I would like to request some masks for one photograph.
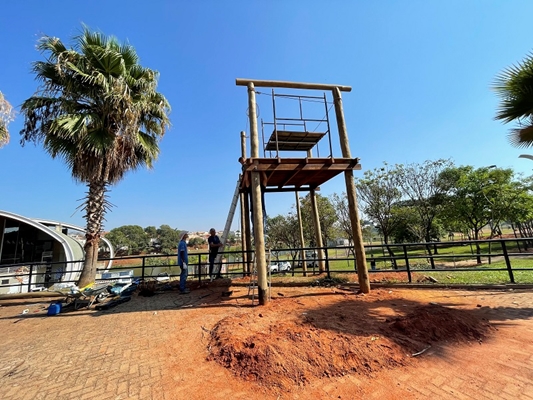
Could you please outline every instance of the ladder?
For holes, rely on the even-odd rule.
[[[254,256],[252,275],[251,273],[250,282],[248,286],[248,296],[250,296],[250,291],[251,293],[252,307],[255,301],[256,293],[256,289],[258,288],[257,279],[257,269],[256,260]],[[267,285],[269,289],[268,294],[269,302],[271,299],[271,272],[268,268],[267,275]],[[267,255],[267,265],[270,265],[271,256],[271,252],[269,248]]]
[[[250,296],[250,292],[252,292],[251,297],[253,307],[255,299],[257,284],[257,270],[255,262],[255,258],[254,256],[253,267],[252,272],[250,278],[250,282],[248,286],[248,296]]]
[[[219,251],[215,259],[215,268],[217,273],[219,273],[221,268],[221,264],[220,263],[222,258],[222,254],[219,254],[224,250],[226,243],[231,227],[236,209],[239,199],[239,189],[241,178],[240,174],[237,182],[233,198],[231,203],[229,212],[221,239],[222,246],[219,249]]]

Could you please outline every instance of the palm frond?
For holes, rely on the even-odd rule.
[[[47,60],[34,63],[33,70],[37,77],[43,84],[39,92],[24,102],[22,108],[25,115],[25,125],[21,132],[24,140],[43,141],[44,148],[53,156],[64,159],[75,178],[85,182],[99,181],[112,183],[120,180],[126,172],[144,166],[150,167],[159,154],[158,143],[169,124],[168,114],[170,107],[164,96],[156,91],[158,72],[139,65],[139,58],[133,46],[127,43],[122,44],[114,37],[91,31],[84,25],[81,33],[75,37],[74,47],[68,50],[57,38],[42,38],[40,50],[48,56]]]
[[[10,137],[9,133],[8,126],[15,116],[15,112],[12,106],[5,98],[2,92],[0,92],[0,147],[2,147],[9,142]]]
[[[528,148],[533,146],[533,124],[524,127],[512,129],[509,134],[509,140],[513,146],[521,148]]]
[[[134,47],[132,46],[128,43],[125,43],[120,46],[118,50],[122,57],[124,61],[124,63],[127,69],[129,69],[133,67],[140,67],[138,63],[139,63],[140,60]]]
[[[38,42],[37,49],[44,53],[48,53],[49,57],[49,60],[56,61],[59,54],[60,54],[68,50],[64,45],[59,38],[47,36],[43,36]]]
[[[529,147],[533,142],[533,65],[533,53],[529,53],[520,63],[511,66],[502,71],[496,78],[492,88],[501,99],[497,109],[495,119],[508,123],[514,121],[518,123],[518,127],[511,130],[509,134],[509,139],[512,145],[519,147]],[[527,123],[523,122],[527,119]]]

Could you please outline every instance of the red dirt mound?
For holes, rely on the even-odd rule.
[[[377,337],[362,337],[354,338],[345,334],[338,334],[295,322],[286,322],[270,325],[258,331],[250,330],[256,317],[251,315],[239,315],[221,320],[212,332],[212,352],[210,358],[229,368],[237,375],[245,379],[258,381],[268,386],[275,386],[286,389],[293,385],[307,384],[313,378],[345,375],[351,373],[368,373],[385,366],[390,367],[404,363],[404,356],[399,346],[383,338]]]
[[[267,387],[289,390],[293,385],[305,385],[314,379],[354,374],[369,375],[381,369],[390,369],[411,363],[413,354],[430,343],[481,340],[491,328],[489,324],[464,311],[438,306],[413,304],[407,301],[403,304],[399,304],[402,300],[381,291],[382,298],[359,296],[353,299],[313,310],[300,307],[298,299],[278,298],[267,306],[227,317],[219,321],[211,331],[208,360],[214,360],[245,380],[255,381]]]
[[[392,322],[390,328],[408,337],[410,341],[414,340],[428,343],[464,341],[474,341],[481,342],[486,336],[489,331],[495,329],[487,321],[483,321],[471,314],[467,314],[460,310],[452,309],[436,305],[430,305],[417,307],[413,312],[405,316],[396,318]]]

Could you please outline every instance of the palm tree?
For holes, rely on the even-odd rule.
[[[139,65],[138,55],[130,44],[120,44],[115,37],[107,37],[84,26],[80,35],[75,37],[74,47],[68,50],[58,38],[45,36],[39,41],[38,49],[47,56],[45,60],[33,63],[33,71],[42,85],[33,96],[23,102],[21,109],[25,117],[21,143],[28,141],[41,144],[52,157],[63,159],[71,170],[74,179],[87,184],[88,190],[83,207],[87,223],[84,266],[78,285],[84,286],[94,281],[100,236],[105,214],[109,207],[106,194],[110,186],[120,181],[127,172],[144,166],[150,169],[159,152],[159,142],[169,124],[168,114],[170,107],[165,97],[156,91],[158,72]]]
[[[493,88],[501,100],[496,116],[496,120],[502,120],[506,123],[514,121],[518,121],[518,127],[511,130],[509,137],[512,144],[518,147],[529,147],[533,145],[533,53],[528,55],[520,64],[509,67],[500,73],[496,78]]]
[[[14,112],[13,108],[9,102],[5,98],[2,92],[0,92],[0,148],[9,142],[9,134],[8,127],[9,123],[13,120],[14,116]]]

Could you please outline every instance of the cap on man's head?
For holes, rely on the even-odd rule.
[[[184,231],[182,232],[181,232],[180,236],[180,240],[183,240],[186,234],[187,235],[188,235],[188,231]]]
[[[210,232],[216,232],[216,231],[213,227],[212,229],[211,227]]]

